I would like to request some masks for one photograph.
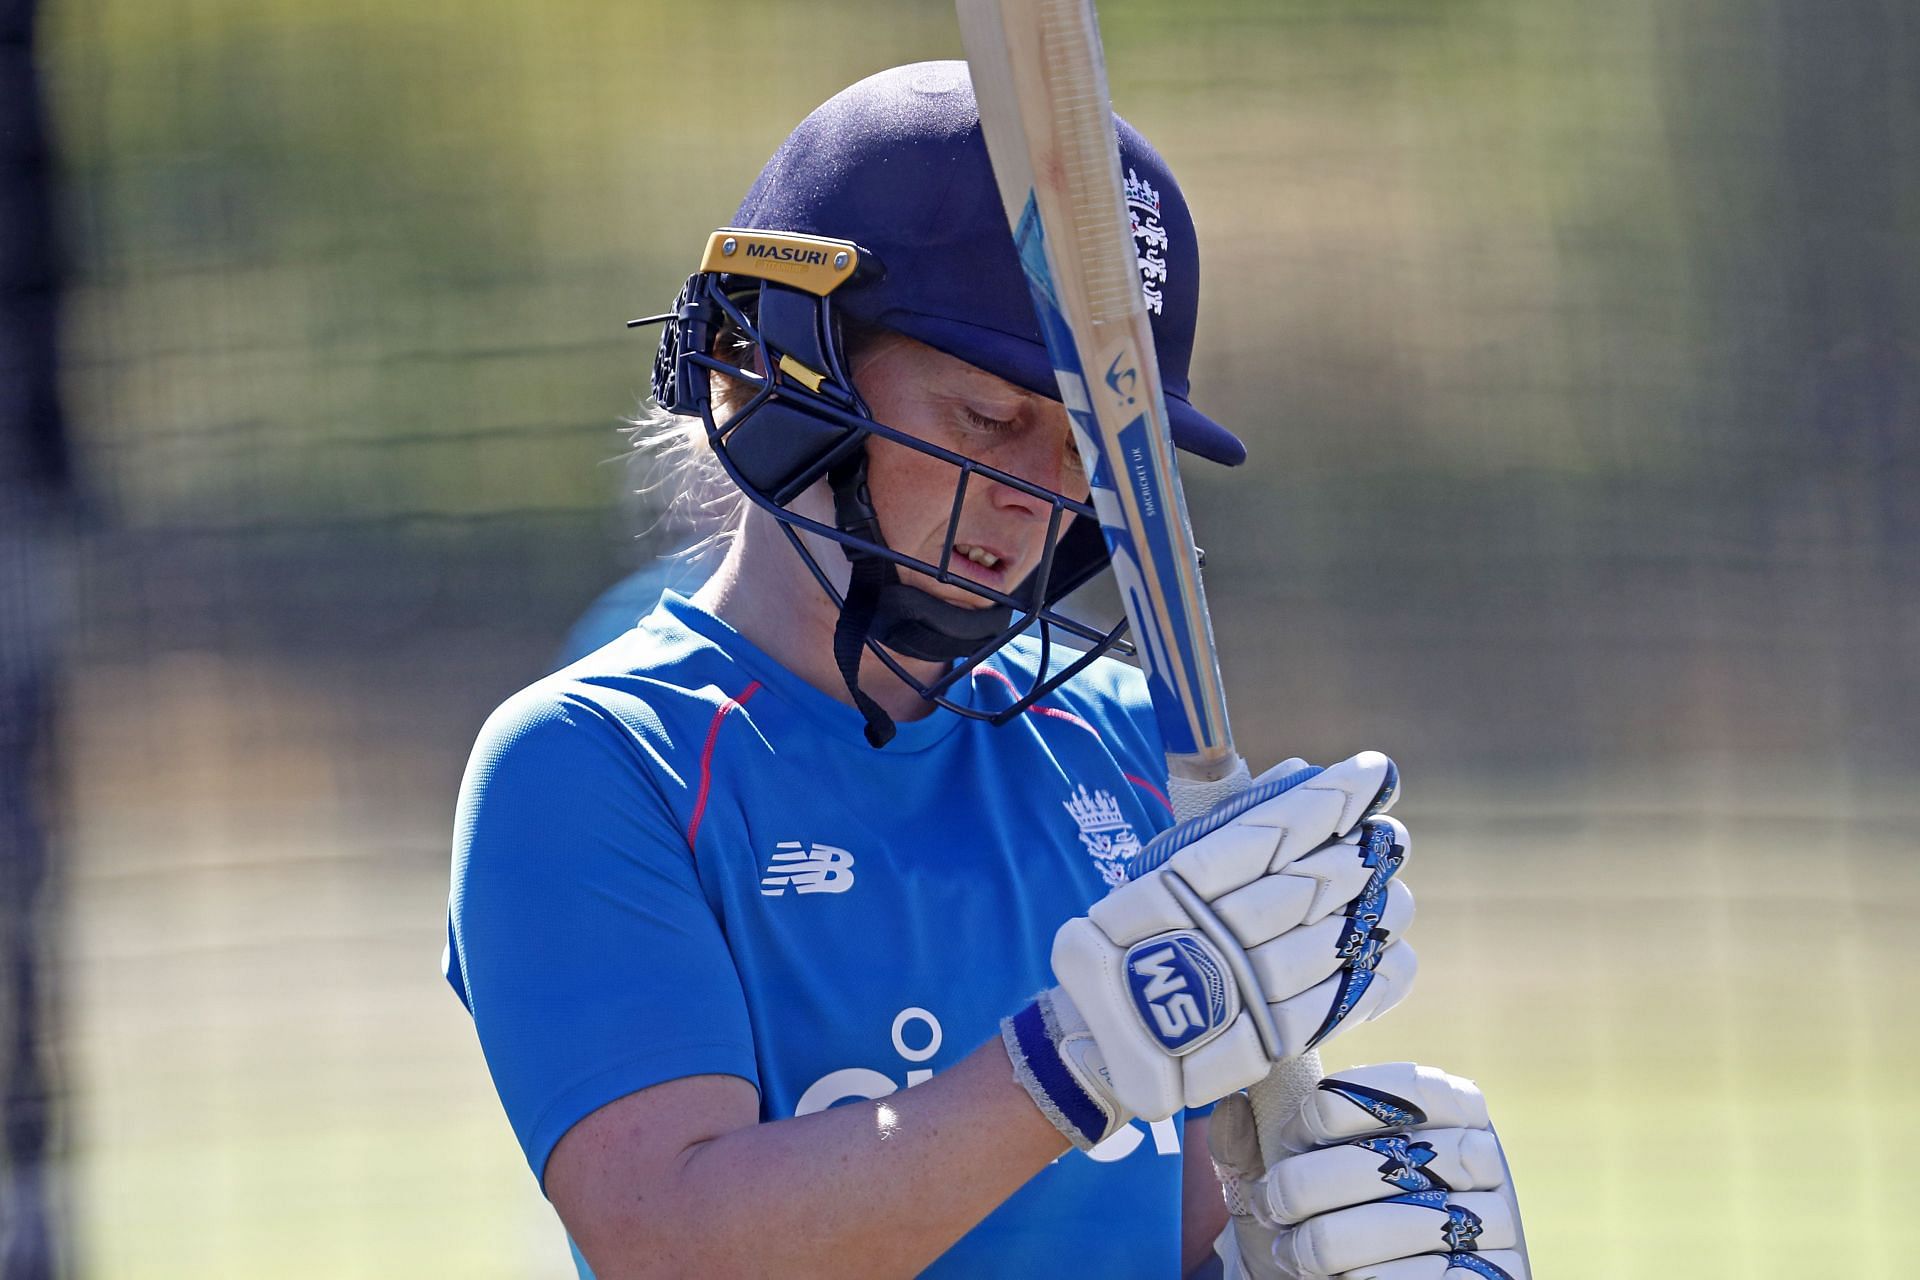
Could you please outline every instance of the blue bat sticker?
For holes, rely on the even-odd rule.
[[[1179,614],[1186,605],[1174,583],[1165,583],[1159,608],[1148,588],[1141,554],[1125,521],[1118,488],[1121,475],[1126,475],[1147,528],[1149,564],[1173,564],[1174,514],[1155,485],[1151,459],[1152,418],[1143,409],[1120,433],[1120,456],[1116,458],[1104,448],[1078,349],[1059,302],[1045,253],[1045,230],[1031,192],[1015,233],[1017,251],[1030,288],[1042,332],[1083,454],[1090,455],[1089,487],[1109,550],[1116,582],[1130,619],[1153,618],[1165,611]],[[1167,753],[1192,754],[1199,749],[1187,706],[1174,679],[1184,673],[1188,689],[1199,690],[1201,656],[1190,648],[1191,630],[1183,616],[1166,617],[1164,629],[1134,627],[1134,642]],[[1102,380],[1124,407],[1133,407],[1141,371],[1116,359]],[[1168,643],[1178,646],[1179,653],[1168,652]]]

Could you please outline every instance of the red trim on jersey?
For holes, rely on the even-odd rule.
[[[1059,708],[1035,704],[1026,709],[1027,713],[1061,720],[1074,724],[1099,738],[1099,732],[1092,724],[1075,714]],[[1135,775],[1123,773],[1123,777],[1138,787],[1144,789],[1170,813],[1174,810],[1165,794],[1157,786],[1145,779]],[[1009,690],[1017,692],[1010,678],[1005,673],[990,667],[975,668],[977,673],[993,676],[1003,682]]]
[[[1147,792],[1172,814],[1173,807],[1164,793],[1150,781],[1132,774],[1122,774],[1126,779]]]
[[[1066,710],[1036,704],[1027,708],[1027,713],[1060,719],[1076,725],[1098,736],[1098,732],[1088,721]]]
[[[724,718],[732,711],[742,707],[762,686],[757,680],[749,684],[737,698],[728,698],[714,713],[701,755],[699,778],[695,802],[686,833],[686,840],[690,852],[694,850],[697,834],[703,818],[711,784],[711,766],[719,731]]]
[[[1025,713],[1064,720],[1099,736],[1097,729],[1087,721],[1071,712],[1058,708],[1034,704],[1026,708]],[[999,680],[1018,698],[1018,692],[1011,679],[1005,673],[990,667],[976,668],[977,674],[989,675]]]

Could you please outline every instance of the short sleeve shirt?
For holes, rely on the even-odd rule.
[[[756,1085],[765,1122],[912,1087],[997,1035],[999,1022],[1052,982],[1047,956],[1055,930],[1118,883],[1121,863],[1170,820],[1158,737],[1138,673],[1102,660],[1014,720],[999,726],[944,710],[905,725],[883,750],[867,745],[859,713],[793,675],[713,616],[670,592],[636,629],[506,701],[484,726],[462,785],[454,845],[446,976],[472,1015],[500,1098],[536,1177],[565,1131],[592,1111],[631,1092],[691,1074],[730,1073]],[[1026,1260],[1068,1260],[1090,1275],[1177,1275],[1180,1210],[1179,1120],[1134,1123],[1092,1153],[1070,1152],[1033,1179],[935,1263],[928,1275],[992,1275]],[[1036,648],[1021,640],[975,671],[955,696],[982,711],[1007,706],[1032,675]]]

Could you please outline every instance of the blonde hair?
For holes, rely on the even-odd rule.
[[[636,494],[658,513],[650,529],[681,548],[671,554],[691,561],[723,553],[738,534],[751,502],[731,478],[713,450],[704,421],[700,417],[674,414],[649,401],[628,424]],[[845,323],[842,341],[850,366],[862,366],[904,336],[883,328]],[[716,371],[708,376],[715,423],[725,424],[756,393],[756,386]],[[746,368],[755,364],[755,346],[729,324],[714,344],[715,352]]]
[[[711,448],[705,423],[698,417],[674,414],[649,401],[628,424],[631,450],[629,459],[635,494],[656,513],[649,531],[676,547],[674,557],[694,561],[723,554],[741,529],[748,507],[748,497],[736,486]]]

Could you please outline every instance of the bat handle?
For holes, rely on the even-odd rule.
[[[1282,1130],[1317,1087],[1325,1073],[1318,1050],[1311,1049],[1277,1063],[1269,1075],[1246,1090],[1253,1109],[1262,1155],[1269,1165],[1289,1153],[1279,1144]],[[1243,760],[1236,755],[1227,776],[1210,780],[1190,779],[1175,773],[1169,780],[1169,800],[1178,822],[1201,815],[1250,786],[1250,774]]]
[[[1291,1152],[1280,1141],[1286,1125],[1299,1112],[1301,1105],[1316,1091],[1324,1076],[1324,1068],[1318,1050],[1310,1048],[1300,1054],[1285,1059],[1276,1064],[1268,1076],[1257,1082],[1247,1090],[1252,1107],[1263,1160],[1270,1166]]]

